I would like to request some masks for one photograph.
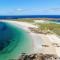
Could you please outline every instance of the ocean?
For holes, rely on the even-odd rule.
[[[60,18],[60,15],[12,15],[14,16],[10,15],[12,16],[0,16],[0,19],[12,19],[25,18]]]
[[[30,39],[30,37],[26,31],[22,29],[19,29],[18,27],[10,25],[9,23],[6,23],[4,22],[3,24],[0,22],[1,23],[0,26],[2,26],[0,29],[5,29],[5,30],[2,31],[0,30],[1,32],[0,33],[2,32],[2,33],[5,32],[2,38],[0,39],[0,45],[1,43],[4,42],[5,45],[3,46],[3,44],[1,45],[3,47],[5,46],[5,48],[3,50],[0,50],[0,60],[12,60],[12,59],[16,59],[19,58],[19,57],[21,53],[30,53],[32,49],[32,39]],[[8,27],[10,27],[11,30],[13,34],[10,34],[11,32],[7,30],[6,30],[6,28],[3,28],[3,26],[2,25],[5,23]],[[9,38],[9,37],[8,37],[8,41],[11,41],[10,44],[7,46],[7,44],[8,42],[6,41],[7,38],[6,36],[8,36],[9,35],[9,36],[12,36],[12,38],[11,37]],[[5,35],[6,39],[4,39],[4,35]],[[3,41],[2,41],[3,38]],[[10,32],[10,33],[9,33]],[[9,33],[9,34],[8,34]],[[10,34],[10,35],[9,34]],[[1,35],[0,36],[1,36]],[[11,39],[10,38],[11,38]],[[1,41],[2,41],[2,42]],[[1,47],[0,48],[1,48]]]
[[[60,20],[57,20],[57,18],[60,18],[60,15],[12,15],[14,16],[10,15],[12,16],[0,16],[0,20],[7,20],[5,19],[10,20],[10,19],[13,20],[25,18],[56,18],[56,20],[52,20],[50,21],[60,23]]]

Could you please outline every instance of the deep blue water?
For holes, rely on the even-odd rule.
[[[3,22],[0,22],[0,52],[2,50],[7,46],[8,46],[11,41],[13,34],[13,32],[11,28],[10,29],[8,25],[7,27],[7,24]]]
[[[16,16],[0,16],[0,19],[13,19],[24,18],[60,18],[60,15],[22,15],[18,16],[14,15]]]

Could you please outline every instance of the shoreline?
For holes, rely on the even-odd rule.
[[[16,27],[22,28],[22,29],[26,30],[28,33],[31,39],[32,38],[33,44],[32,47],[33,47],[33,51],[31,53],[44,53],[44,54],[55,54],[58,55],[60,57],[59,51],[60,52],[60,47],[58,47],[56,48],[56,46],[52,45],[53,43],[56,43],[55,41],[58,41],[59,42],[58,40],[60,40],[60,38],[54,34],[53,34],[53,37],[52,34],[49,35],[49,34],[38,34],[38,33],[34,33],[34,32],[32,32],[29,30],[29,27],[32,27],[32,28],[38,28],[37,26],[35,26],[34,25],[26,22],[7,21],[7,20],[3,22],[8,22],[8,23],[11,23],[12,25],[15,25]],[[45,45],[47,45],[45,46]],[[44,47],[42,48],[42,47]],[[21,27],[20,27],[21,26]],[[55,39],[56,38],[56,39]],[[54,40],[54,41],[53,40]],[[53,41],[53,42],[52,42]],[[58,44],[58,43],[57,43]],[[46,47],[47,46],[47,47]]]
[[[37,52],[41,47],[40,44],[38,44],[39,43],[39,41],[37,41],[38,39],[40,40],[42,38],[43,41],[43,44],[47,44],[48,45],[50,44],[52,47],[50,48],[50,50],[45,51],[46,53],[51,53],[51,54],[54,53],[54,54],[58,54],[60,56],[60,54],[57,52],[59,49],[54,47],[54,46],[53,47],[49,37],[51,37],[52,35],[51,36],[47,34],[46,36],[45,34],[37,34],[37,33],[33,33],[31,31],[29,31],[29,29],[27,28],[32,27],[32,28],[37,28],[33,25],[25,22],[19,22],[20,25],[24,25],[23,28],[26,28],[27,31],[29,31],[29,33],[31,36],[34,44],[34,47],[33,48],[37,50],[35,52]],[[60,40],[57,36],[54,36],[55,34],[53,34],[53,37],[52,40],[54,39],[55,40],[57,41],[57,40]],[[34,36],[36,34],[36,36]],[[34,38],[36,38],[35,40]],[[44,41],[46,39],[46,41]],[[48,47],[47,49],[49,49]],[[52,50],[51,52],[50,50]],[[56,51],[54,52],[54,50]],[[26,24],[26,26],[25,25]],[[55,39],[55,38],[57,38]],[[56,39],[58,39],[56,40]],[[23,23],[23,24],[22,23]],[[25,24],[24,23],[25,23]],[[44,37],[43,37],[44,36]],[[49,36],[49,37],[48,36]],[[39,38],[40,38],[40,39]],[[44,38],[44,39],[43,39]],[[49,41],[50,41],[50,42]],[[55,42],[55,41],[54,41]],[[59,41],[58,41],[59,42]],[[47,43],[48,43],[48,44]],[[45,49],[45,48],[44,49]],[[53,48],[54,48],[54,49]],[[55,49],[56,49],[56,50]],[[58,50],[57,49],[58,49]],[[48,51],[48,52],[47,52]]]

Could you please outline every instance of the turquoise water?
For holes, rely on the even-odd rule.
[[[14,38],[11,39],[11,43],[5,48],[1,51],[0,52],[0,60],[4,60],[15,59],[19,58],[20,54],[23,53],[27,53],[31,52],[32,48],[32,41],[29,36],[29,35],[25,30],[21,29],[20,29],[17,27],[11,25],[7,23],[6,22],[7,26],[8,26],[12,29],[13,33],[13,34],[10,35]]]

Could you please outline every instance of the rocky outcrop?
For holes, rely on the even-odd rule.
[[[41,54],[43,53],[38,54],[40,53],[34,54],[26,55],[28,54],[23,53],[19,58],[18,60],[60,60],[60,56],[59,58],[57,55],[50,54],[52,55],[46,54]]]

